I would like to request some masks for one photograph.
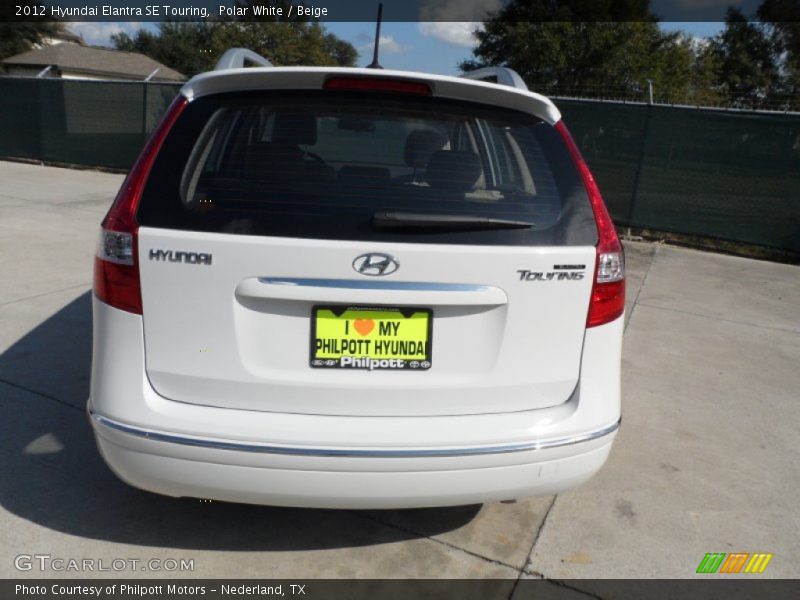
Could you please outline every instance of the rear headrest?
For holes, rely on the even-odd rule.
[[[434,153],[428,164],[425,178],[430,185],[435,188],[443,188],[466,192],[471,189],[481,176],[482,170],[480,159],[477,154],[467,151],[440,150]]]
[[[279,113],[275,115],[272,133],[272,142],[284,144],[309,145],[315,144],[317,140],[317,126],[315,116],[308,114],[291,114]]]
[[[298,167],[302,162],[303,155],[301,149],[294,144],[270,142],[257,142],[248,147],[245,155],[244,166],[247,177],[254,179],[270,179],[278,177],[296,176]]]
[[[431,130],[414,130],[409,135],[406,141],[405,152],[404,156],[406,165],[416,168],[424,168],[428,163],[430,158],[434,152],[442,149],[446,142],[444,134]]]

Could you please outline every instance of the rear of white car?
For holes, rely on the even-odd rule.
[[[199,75],[182,89],[126,180],[103,225],[95,268],[93,373],[89,411],[101,453],[111,468],[131,485],[164,494],[277,505],[348,508],[380,508],[454,505],[560,492],[587,480],[604,464],[620,420],[619,377],[624,300],[624,261],[621,247],[595,183],[554,106],[541,96],[500,85],[413,73],[356,69],[258,68]]]

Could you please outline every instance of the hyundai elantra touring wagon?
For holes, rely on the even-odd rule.
[[[623,251],[595,181],[552,101],[528,91],[515,73],[496,68],[456,78],[387,69],[266,67],[224,68],[192,78],[180,91],[127,176],[102,225],[95,263],[93,365],[88,410],[100,452],[112,470],[130,485],[162,494],[258,504],[339,508],[392,508],[455,505],[557,493],[588,480],[605,462],[620,422],[620,360],[625,288]]]

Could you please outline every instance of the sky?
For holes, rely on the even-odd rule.
[[[458,63],[472,56],[471,51],[475,43],[471,33],[477,23],[417,22],[383,22],[381,33],[380,64],[386,68],[428,72],[447,75],[459,74]],[[328,31],[353,44],[360,51],[359,66],[364,66],[372,61],[374,24],[367,22],[333,22],[324,24]],[[67,26],[76,33],[82,35],[88,44],[110,46],[110,34],[121,31],[132,34],[139,28],[155,29],[155,23],[99,22],[71,23]],[[662,28],[669,31],[682,30],[695,37],[707,37],[715,35],[725,24],[716,22],[691,22],[687,23],[661,23]]]

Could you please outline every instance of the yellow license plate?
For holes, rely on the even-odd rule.
[[[316,306],[312,308],[311,323],[310,367],[315,368],[413,370],[428,370],[431,366],[431,348],[432,310],[422,308],[400,308],[344,306]]]

